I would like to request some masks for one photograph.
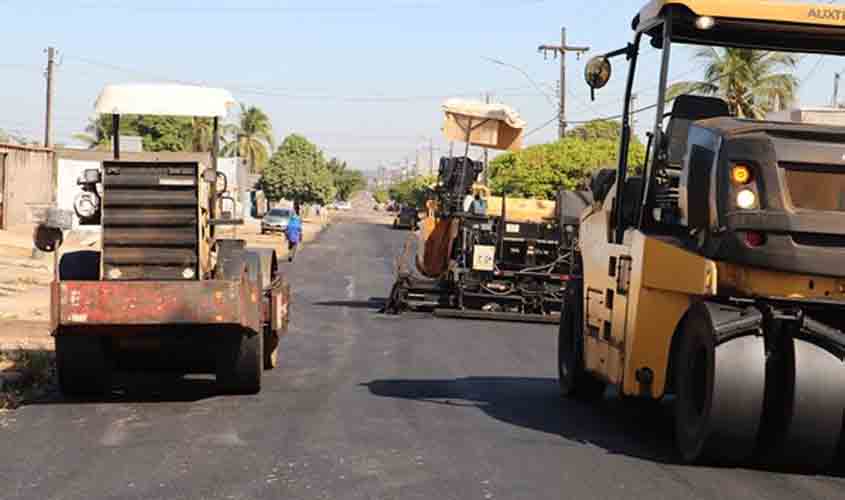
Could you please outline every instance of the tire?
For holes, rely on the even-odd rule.
[[[263,343],[263,363],[265,371],[275,369],[278,365],[278,354],[279,334],[267,327],[262,335],[264,336]]]
[[[733,339],[721,344],[717,344],[710,316],[702,303],[690,309],[680,332],[679,349],[673,362],[676,394],[675,425],[676,446],[682,460],[688,463],[737,464],[747,461],[755,451],[764,405],[766,373],[766,352],[763,337],[749,335]]]
[[[585,369],[583,356],[584,346],[582,329],[583,325],[582,301],[583,295],[583,282],[579,280],[574,280],[569,283],[566,291],[558,334],[558,370],[560,391],[563,397],[587,400],[595,400],[601,398],[605,392],[606,384],[588,373]]]
[[[59,276],[61,281],[96,281],[100,279],[100,269],[101,253],[97,251],[77,251],[62,254],[59,265]]]
[[[88,336],[58,331],[55,340],[57,376],[61,392],[68,396],[99,396],[104,394],[110,389],[111,375],[104,346],[104,339],[98,336]]]
[[[238,394],[247,395],[260,393],[264,363],[263,354],[263,345],[264,335],[260,333],[237,331],[230,331],[221,336],[219,346],[216,375],[216,381],[220,392],[227,394]]]

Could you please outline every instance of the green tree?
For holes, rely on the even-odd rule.
[[[213,119],[201,117],[193,117],[190,122],[188,127],[185,132],[186,138],[185,150],[196,152],[210,152],[213,148],[214,134]]]
[[[603,167],[615,167],[617,163],[619,144],[619,126],[606,123],[591,123],[572,131],[562,140],[552,143],[532,146],[518,152],[509,152],[501,155],[490,162],[490,186],[494,194],[531,198],[553,199],[558,188],[573,189],[582,187],[594,171]],[[642,166],[645,161],[645,148],[637,138],[633,136],[629,153],[629,164],[633,168]],[[605,133],[613,127],[617,130],[615,137]]]
[[[96,118],[90,118],[88,123],[85,128],[85,132],[73,134],[74,139],[78,140],[85,143],[89,149],[96,150],[110,150],[113,130],[112,121],[112,116],[101,115]]]
[[[422,208],[429,196],[431,189],[437,182],[436,177],[415,177],[399,183],[389,188],[388,193],[391,199],[401,204],[415,207]]]
[[[285,199],[290,200],[297,204],[327,204],[333,200],[336,192],[333,182],[333,177],[320,150],[303,136],[292,134],[285,138],[282,144],[270,159],[262,174],[259,185],[269,200],[275,201]]]
[[[613,120],[594,120],[567,131],[566,136],[569,137],[579,138],[585,141],[606,139],[615,141],[618,140],[621,134],[621,123]]]
[[[205,118],[193,118],[161,116],[122,115],[120,123],[120,131],[122,135],[141,136],[144,150],[153,152],[162,151],[190,151],[201,152],[210,151],[213,143],[213,123],[211,119]],[[113,136],[113,124],[111,115],[101,115],[96,118],[90,119],[84,133],[74,134],[74,138],[86,143],[90,149],[101,150],[110,150]]]
[[[709,47],[698,50],[696,57],[705,63],[704,82],[680,82],[670,88],[670,97],[688,93],[695,93],[718,96],[726,101],[731,112],[735,116],[762,120],[769,112],[784,109],[794,100],[800,82],[794,75],[799,59],[796,55],[782,53],[738,48],[716,48]]]
[[[223,150],[224,155],[241,157],[247,159],[251,173],[260,173],[265,166],[271,151],[275,148],[274,143],[272,124],[268,116],[260,109],[254,106],[247,106],[241,102],[240,107],[240,117],[237,124],[231,124],[225,127],[225,132],[228,139]]]
[[[126,121],[126,125],[121,124],[121,134],[125,133],[126,128],[133,134],[141,136],[144,150],[153,152],[166,151],[184,151],[191,140],[191,118],[149,115],[138,116],[134,115],[121,117],[121,122]]]
[[[327,164],[327,167],[332,174],[334,185],[337,192],[337,196],[340,200],[347,201],[352,194],[366,187],[366,180],[362,172],[355,170],[349,170],[346,162],[342,162],[336,158],[331,158]]]
[[[374,192],[373,195],[374,200],[379,204],[383,204],[387,203],[390,198],[388,191],[383,189],[379,189]]]

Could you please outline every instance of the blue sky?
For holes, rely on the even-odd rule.
[[[99,89],[106,83],[167,80],[199,82],[229,88],[239,100],[262,107],[271,116],[277,138],[292,132],[302,133],[321,146],[328,155],[343,158],[359,169],[375,169],[379,164],[414,159],[415,150],[431,138],[441,151],[448,149],[440,135],[440,104],[449,96],[480,97],[486,92],[518,109],[532,129],[554,118],[556,110],[519,71],[488,62],[484,57],[495,58],[520,67],[552,94],[558,75],[558,63],[536,52],[538,44],[558,42],[561,25],[567,27],[570,45],[589,45],[595,53],[618,48],[631,39],[630,20],[645,0],[371,0],[353,3],[334,0],[153,1],[135,2],[72,0],[58,2],[0,0],[0,48],[0,128],[19,131],[34,138],[42,137],[44,101],[44,48],[53,44],[60,52],[56,80],[55,141],[64,143],[84,127]],[[617,62],[614,80],[593,104],[581,78],[584,60],[568,56],[568,119],[574,121],[615,114],[620,110],[625,66]],[[801,102],[807,105],[829,104],[835,72],[845,69],[845,58],[809,56],[803,59],[796,74],[802,79]],[[654,102],[658,57],[646,53],[638,80],[643,105]],[[670,74],[679,79],[695,78],[700,75],[688,49],[676,52]],[[558,131],[555,123],[527,137],[528,144],[552,140]],[[654,117],[640,115],[640,129]]]

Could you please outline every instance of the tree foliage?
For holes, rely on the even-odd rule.
[[[699,50],[695,56],[705,64],[705,80],[700,82],[680,82],[670,88],[670,97],[688,93],[694,93],[719,96],[726,101],[731,112],[735,116],[762,120],[769,112],[784,109],[794,100],[799,84],[798,78],[794,76],[799,60],[796,55],[774,52],[736,48],[720,48],[707,47]]]
[[[327,164],[327,168],[331,172],[338,199],[347,201],[352,194],[366,187],[366,180],[362,172],[355,170],[350,170],[346,162],[338,160],[337,158],[332,158]]]
[[[429,194],[431,187],[437,183],[436,177],[416,177],[399,183],[389,188],[389,197],[400,204],[422,208]]]
[[[236,156],[247,159],[251,173],[260,173],[266,164],[274,146],[273,129],[269,117],[260,109],[254,106],[247,106],[241,102],[240,107],[240,117],[238,123],[229,125],[224,128],[226,143],[223,149],[223,155]]]
[[[120,122],[121,135],[141,137],[144,150],[153,152],[164,151],[181,151],[206,152],[211,150],[213,143],[213,121],[208,118],[191,118],[149,115],[122,115]],[[86,143],[89,149],[100,150],[110,150],[113,136],[113,124],[111,115],[101,115],[90,120],[83,133],[74,134],[74,138]]]
[[[321,151],[316,146],[301,135],[293,134],[285,138],[282,144],[270,159],[259,182],[259,186],[270,200],[290,200],[297,204],[326,204],[332,201],[336,193],[333,178]]]
[[[375,201],[379,204],[383,204],[387,203],[390,198],[388,191],[383,189],[380,189],[373,192],[373,197]]]
[[[618,122],[596,121],[570,131],[564,139],[553,143],[532,146],[518,152],[510,152],[500,155],[489,163],[489,183],[494,194],[530,198],[553,199],[558,188],[573,189],[581,187],[595,170],[604,167],[615,167],[617,163],[621,126]],[[645,148],[636,137],[632,137],[629,153],[629,165],[633,168],[642,166],[645,161]]]

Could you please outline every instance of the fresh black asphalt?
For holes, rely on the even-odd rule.
[[[835,499],[845,497],[845,481],[834,475],[801,475],[749,469],[720,469],[679,465],[672,449],[671,407],[627,404],[611,397],[593,406],[559,399],[556,378],[556,327],[550,326],[437,319],[421,314],[385,318],[377,312],[392,283],[393,261],[410,232],[391,230],[386,222],[352,215],[339,218],[317,241],[306,246],[293,265],[284,264],[294,288],[291,333],[281,341],[280,368],[266,375],[262,393],[249,397],[215,396],[211,379],[128,377],[109,399],[91,402],[68,401],[56,396],[0,417],[0,499],[424,499],[428,500],[509,499]]]

